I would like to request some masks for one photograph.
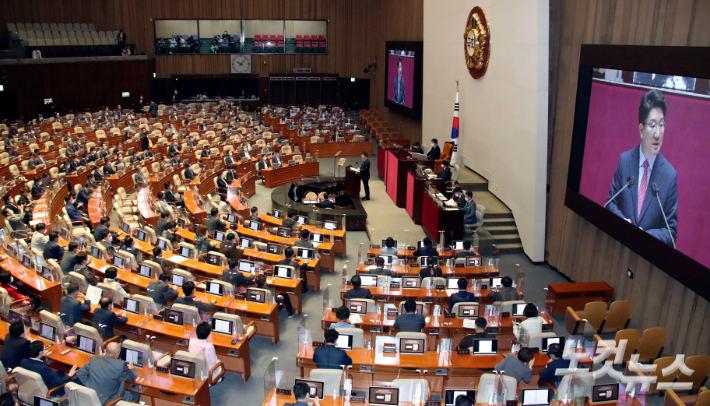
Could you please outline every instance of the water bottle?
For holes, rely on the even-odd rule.
[[[447,258],[446,265],[448,268],[451,264],[451,259],[449,258]]]

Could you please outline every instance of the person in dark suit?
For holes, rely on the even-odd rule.
[[[427,155],[427,159],[432,160],[436,160],[440,158],[440,149],[438,145],[438,141],[435,137],[431,141],[432,148],[431,149]]]
[[[417,305],[415,301],[410,299],[404,303],[404,314],[397,316],[394,323],[393,327],[401,332],[421,332],[426,324],[425,317],[421,314],[416,314]]]
[[[420,154],[424,154],[424,150],[423,149],[418,141],[417,141],[413,143],[412,148],[413,151]]]
[[[82,321],[82,313],[91,310],[91,303],[83,294],[79,292],[79,285],[72,283],[67,286],[67,295],[62,297],[60,306],[61,310],[62,321],[67,328],[73,327],[75,323]],[[77,298],[83,298],[84,302],[83,303]]]
[[[398,104],[403,105],[405,104],[405,85],[404,80],[402,76],[402,57],[399,55],[397,65],[397,76],[394,81],[394,85],[392,101]]]
[[[334,196],[332,195],[328,195],[327,199],[320,202],[319,204],[319,208],[323,208],[332,209],[334,208],[335,204],[333,200]]]
[[[287,247],[283,252],[285,258],[277,262],[277,265],[281,265],[292,266],[296,270],[306,271],[308,263],[306,260],[303,260],[303,263],[299,265],[298,261],[293,260],[293,256],[295,252],[292,247]]]
[[[169,223],[168,219],[171,213],[167,212],[161,212],[160,217],[156,224],[156,235],[158,236],[162,236],[163,232],[166,230]]]
[[[496,337],[489,335],[486,332],[487,323],[486,319],[482,317],[478,317],[475,321],[475,334],[465,336],[460,342],[458,346],[459,349],[467,349],[472,347],[474,339],[492,339]]]
[[[370,162],[368,158],[368,154],[366,152],[362,152],[361,157],[363,161],[360,167],[360,176],[363,183],[365,193],[365,197],[361,200],[370,200],[369,180],[370,178]]]
[[[156,305],[161,308],[167,306],[167,298],[177,298],[178,294],[177,290],[171,288],[168,282],[170,279],[170,275],[166,273],[161,273],[159,276],[159,280],[150,282],[147,287],[147,295],[152,298]]]
[[[29,358],[29,349],[30,341],[25,338],[25,333],[23,321],[17,320],[9,326],[9,332],[5,337],[2,352],[0,352],[0,360],[5,369],[13,369],[20,365],[21,361]]]
[[[361,279],[359,275],[356,275],[351,278],[351,283],[353,287],[346,292],[346,299],[373,299],[373,296],[370,290],[361,287]]]
[[[564,348],[562,344],[553,344],[548,347],[548,355],[551,359],[547,364],[544,370],[540,374],[538,384],[539,388],[543,386],[545,382],[548,382],[555,387],[557,387],[561,381],[564,375],[562,374],[557,375],[556,373],[557,369],[568,369],[570,364],[570,360],[565,359],[562,357]]]
[[[134,382],[138,376],[138,373],[131,362],[127,363],[119,359],[121,345],[116,342],[111,342],[106,347],[106,355],[102,357],[98,356],[92,357],[89,362],[76,372],[77,377],[80,379],[83,385],[96,391],[100,402],[104,405],[111,403],[114,399],[121,398],[127,402],[138,402],[140,399],[140,394],[132,392],[125,392],[125,381]]]
[[[153,118],[157,118],[158,114],[158,104],[153,100],[151,100],[150,103],[149,108],[149,112]]]
[[[60,265],[61,270],[64,276],[68,275],[69,272],[73,271],[76,264],[76,256],[78,252],[78,244],[75,242],[70,242],[66,252],[63,256]]]
[[[445,160],[443,161],[442,162],[442,166],[443,170],[437,174],[437,178],[442,179],[445,181],[451,181],[451,169],[449,165],[449,161]]]
[[[427,260],[429,266],[424,267],[420,270],[419,275],[422,279],[429,277],[442,277],[443,273],[441,268],[437,264],[437,257],[429,256]]]
[[[439,255],[436,249],[432,246],[433,244],[432,240],[428,237],[423,239],[423,247],[418,249],[412,254],[416,257],[423,256],[438,256]]]
[[[140,133],[140,138],[141,146],[140,144],[141,150],[142,151],[146,151],[150,145],[150,141],[149,141],[147,132],[143,128]]]
[[[88,260],[88,256],[85,251],[81,251],[76,254],[75,259],[75,265],[73,271],[83,276],[88,284],[92,286],[96,286],[100,281],[95,275],[92,269],[87,266]]]
[[[184,297],[179,297],[171,304],[181,304],[189,306],[193,306],[197,308],[201,315],[208,314],[214,307],[217,300],[216,298],[212,298],[212,300],[208,303],[204,303],[194,298],[195,283],[190,281],[191,282],[184,282],[182,286]]]
[[[641,141],[639,145],[621,154],[613,179],[608,199],[612,198],[618,191],[626,189],[629,176],[638,179],[629,190],[625,190],[607,205],[607,209],[620,217],[670,246],[674,247],[677,239],[678,215],[678,173],[670,163],[660,152],[664,136],[667,107],[663,93],[656,89],[648,91],[643,97],[639,109],[639,129]],[[659,202],[653,195],[653,185],[657,186]],[[667,225],[661,210],[661,205],[667,219]]]
[[[117,35],[117,41],[119,45],[125,45],[126,43],[126,35],[123,31],[122,28]]]
[[[473,198],[471,191],[466,191],[465,195],[464,216],[464,225],[472,224],[470,225],[477,224],[476,204]]]
[[[106,161],[103,167],[103,172],[105,176],[109,176],[115,174],[116,172],[111,165],[109,161]]]
[[[208,230],[213,231],[221,231],[225,229],[227,225],[227,223],[223,221],[218,218],[218,209],[213,207],[210,213],[207,217],[206,222],[206,226]]]
[[[51,368],[44,362],[44,343],[40,340],[36,340],[29,345],[29,358],[23,359],[20,363],[20,367],[36,373],[40,375],[44,383],[48,389],[55,388],[73,380],[78,368],[75,364],[68,373],[61,371],[53,372]],[[63,387],[53,393],[58,396],[63,396],[64,392]]]
[[[393,278],[395,277],[394,272],[390,269],[384,268],[385,260],[381,256],[375,257],[375,263],[376,267],[368,271],[368,275],[382,275],[389,276]]]
[[[106,216],[103,216],[100,220],[100,222],[98,226],[97,226],[93,235],[94,236],[94,240],[98,242],[102,240],[103,230],[109,230],[110,224],[110,218]]]
[[[189,163],[185,163],[185,165],[184,178],[187,180],[193,180],[196,176],[195,172],[192,170]]]
[[[341,365],[352,365],[352,359],[347,354],[345,350],[335,347],[335,343],[339,335],[338,331],[333,329],[329,329],[324,332],[324,336],[326,344],[325,346],[316,348],[313,352],[313,360],[316,364],[318,369],[341,369]]]
[[[474,294],[466,290],[468,285],[466,278],[460,277],[457,283],[459,290],[458,292],[451,295],[448,309],[450,313],[456,303],[465,302],[478,302]]]
[[[235,288],[236,292],[242,290],[241,285],[252,281],[255,279],[255,275],[245,276],[238,268],[239,264],[239,260],[230,260],[228,268],[223,270],[223,281],[231,283]]]
[[[179,207],[184,207],[184,202],[182,199],[178,199],[175,195],[173,191],[173,184],[169,182],[165,182],[164,184],[165,188],[164,194],[166,202],[172,203]]]
[[[57,261],[60,261],[64,253],[64,249],[58,245],[59,235],[56,231],[51,231],[49,234],[49,241],[46,245],[45,250],[43,256],[45,260],[53,259]]]
[[[93,323],[95,328],[101,332],[103,328],[102,336],[105,341],[115,336],[114,335],[113,326],[120,325],[124,325],[127,323],[128,319],[124,312],[120,312],[117,314],[112,311],[113,306],[111,297],[101,297],[99,304],[99,308],[95,309],[93,317]]]
[[[271,162],[274,167],[279,166],[283,166],[283,160],[280,151],[275,151],[275,152],[271,159]]]
[[[217,180],[217,193],[224,196],[227,194],[227,190],[228,184],[225,178],[224,177],[224,172],[223,172],[218,175]]]
[[[492,298],[494,302],[500,302],[507,301],[520,300],[520,296],[518,292],[517,288],[512,287],[513,281],[509,276],[506,276],[501,279],[502,288],[492,291],[488,293],[487,297]]]
[[[245,250],[236,245],[235,240],[235,234],[231,233],[226,235],[226,241],[220,245],[220,249],[219,252],[226,256],[230,260],[238,260],[242,258],[244,251]]]
[[[291,406],[308,406],[312,404],[314,406],[320,406],[319,399],[317,396],[310,397],[311,392],[311,388],[306,383],[302,382],[298,382],[294,384],[293,389],[293,394],[296,400]],[[309,401],[312,400],[312,403]]]
[[[476,256],[475,252],[471,249],[472,245],[471,241],[466,239],[463,243],[464,250],[456,253],[453,258],[464,258],[474,256]]]
[[[456,202],[459,209],[464,209],[466,202],[465,195],[464,197],[463,190],[459,187],[455,187],[453,191],[453,195],[451,198]]]

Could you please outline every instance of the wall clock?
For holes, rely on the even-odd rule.
[[[251,73],[251,67],[252,69],[251,60],[251,55],[231,55],[231,74],[242,74]]]
[[[490,55],[490,32],[487,15],[481,7],[475,6],[471,11],[468,17],[464,34],[464,49],[466,64],[470,74],[475,79],[480,79],[485,75],[487,68]]]

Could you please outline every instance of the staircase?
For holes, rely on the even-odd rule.
[[[519,234],[512,213],[490,213],[486,212],[484,216],[484,223],[482,227],[490,234],[498,250],[503,254],[522,253],[523,249]]]

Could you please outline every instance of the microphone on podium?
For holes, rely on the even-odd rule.
[[[670,238],[672,242],[674,248],[675,250],[676,246],[673,235],[667,221],[667,217],[666,216],[662,205],[659,196],[659,190],[656,184],[652,182],[651,187],[653,197],[655,197],[659,204],[664,220],[667,229],[669,233]]]
[[[627,176],[627,184],[623,187],[610,199],[605,203],[603,207],[605,207],[617,197],[624,190],[628,187],[629,189],[633,186],[635,182],[635,178],[633,176],[629,176],[628,178]]]

